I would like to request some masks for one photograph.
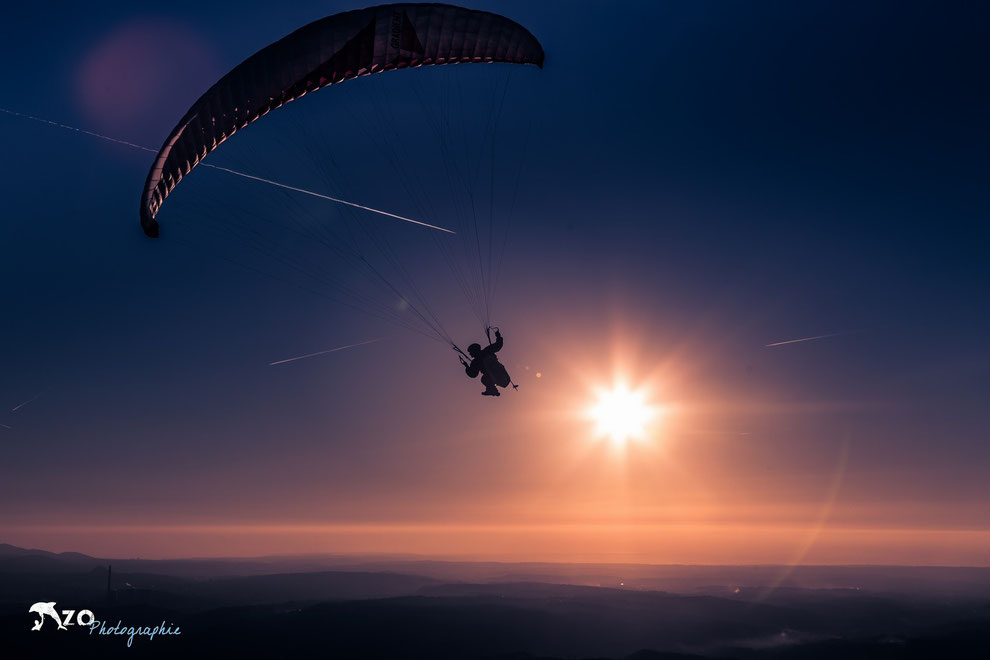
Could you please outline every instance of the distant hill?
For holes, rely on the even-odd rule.
[[[0,573],[77,571],[113,565],[114,571],[160,575],[197,579],[325,572],[391,573],[421,576],[444,582],[488,583],[537,582],[731,596],[738,588],[746,597],[754,597],[772,586],[776,593],[789,589],[836,589],[868,591],[877,593],[979,597],[990,592],[990,567],[832,566],[708,566],[629,564],[571,564],[450,561],[418,558],[389,558],[325,555],[192,559],[115,559],[97,558],[77,553],[55,553],[0,544]]]
[[[27,549],[0,542],[0,559],[24,557],[26,556],[37,557],[48,557],[61,559],[69,561],[79,561],[92,560],[93,558],[80,553],[72,552],[54,553],[37,549]]]

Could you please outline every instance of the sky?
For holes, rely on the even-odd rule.
[[[284,215],[304,203],[342,227],[364,222],[387,240],[460,345],[483,340],[480,326],[431,248],[430,231],[372,214],[357,215],[200,166],[184,181],[162,210],[162,238],[147,239],[138,224],[138,202],[152,153],[0,112],[0,277],[0,542],[108,556],[198,556],[338,552],[667,563],[858,563],[990,565],[990,409],[988,167],[987,7],[961,3],[505,2],[468,3],[516,19],[541,40],[546,67],[513,72],[497,146],[497,214],[513,213],[492,320],[506,335],[501,358],[520,387],[492,400],[464,375],[449,347],[336,300],[342,284],[368,284],[326,249],[268,232],[263,241],[331,272],[334,286],[314,291],[254,252],[244,232],[263,213]],[[0,107],[156,149],[199,94],[250,54],[314,19],[356,7],[343,2],[176,2],[149,8],[119,1],[7,8],[0,51],[7,62]],[[437,89],[490,84],[485,66],[399,72],[334,86],[283,108],[224,143],[207,161],[443,224],[458,214],[421,119]],[[618,444],[600,436],[586,414],[597,393],[618,383],[641,392],[657,412],[643,435]],[[387,167],[390,146],[419,156],[413,166]],[[270,362],[370,340],[347,350],[274,366]],[[467,114],[485,112],[491,97],[467,92]],[[376,120],[374,93],[388,99],[394,122]],[[430,207],[414,204],[403,178],[409,174]],[[417,107],[408,90],[430,97]]]

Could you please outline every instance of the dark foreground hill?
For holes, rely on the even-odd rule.
[[[987,612],[958,612],[956,622],[929,625],[921,621],[898,623],[896,634],[882,633],[866,618],[858,630],[827,630],[827,623],[817,622],[814,611],[782,611],[772,607],[734,608],[715,599],[703,599],[685,613],[682,602],[659,595],[628,601],[605,594],[588,598],[565,595],[532,600],[494,597],[410,597],[333,602],[295,608],[291,604],[224,608],[189,614],[147,606],[106,606],[97,610],[100,616],[129,625],[152,625],[160,621],[180,627],[182,635],[156,638],[138,637],[128,649],[125,636],[97,636],[84,629],[54,630],[29,631],[32,616],[8,611],[0,620],[5,658],[102,657],[375,658],[502,659],[551,658],[633,658],[640,660],[679,657],[727,657],[743,659],[876,658],[990,658]],[[779,628],[782,621],[799,627]]]
[[[218,575],[206,578],[199,563],[192,578],[172,564],[168,575],[146,571],[155,565],[139,562],[128,565],[145,573],[114,569],[112,591],[107,593],[107,568],[92,557],[8,551],[0,562],[0,652],[10,658],[92,657],[218,658],[409,658],[523,660],[567,658],[645,660],[697,658],[736,658],[743,660],[842,658],[990,658],[990,594],[958,585],[960,573],[915,569],[922,593],[843,588],[773,587],[774,570],[733,572],[728,568],[684,567],[659,577],[647,567],[592,567],[588,575],[570,567],[442,564],[447,573],[527,576],[538,572],[545,580],[473,581],[440,580],[440,569],[428,562],[388,563],[387,568],[428,568],[429,577],[390,570],[371,571],[367,562],[350,565],[347,570],[258,574],[259,566],[286,567],[270,560],[242,562],[250,574],[237,576],[220,559]],[[92,610],[98,620],[127,627],[178,626],[181,635],[135,636],[129,649],[126,635],[100,635],[77,625],[61,630],[47,617],[40,631],[30,630],[38,616],[27,611],[36,602],[57,602],[57,609]],[[587,585],[615,570],[645,581],[698,572],[703,583],[693,583],[687,593]],[[839,568],[838,574],[814,573],[814,579],[870,579],[868,567]],[[892,574],[911,580],[912,569],[898,568]],[[566,574],[571,584],[548,581]],[[983,569],[963,569],[980,578]]]

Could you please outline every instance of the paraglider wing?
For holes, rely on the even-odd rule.
[[[255,53],[223,77],[196,101],[165,141],[147,177],[140,208],[141,225],[146,235],[157,238],[160,229],[155,217],[165,199],[184,176],[231,135],[273,110],[320,88],[360,76],[409,67],[472,62],[504,62],[542,66],[545,55],[540,44],[526,29],[501,15],[440,4],[391,4],[343,13],[315,21]]]

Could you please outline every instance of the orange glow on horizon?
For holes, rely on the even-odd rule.
[[[163,558],[254,556],[291,554],[385,555],[400,554],[463,560],[732,565],[755,564],[792,566],[797,565],[853,564],[986,566],[990,540],[990,530],[838,527],[811,530],[806,526],[751,524],[523,524],[519,525],[449,524],[274,524],[132,525],[28,525],[9,528],[6,540],[16,545],[87,553],[93,556]],[[796,562],[789,549],[802,543],[811,531],[818,539],[801,560]]]

